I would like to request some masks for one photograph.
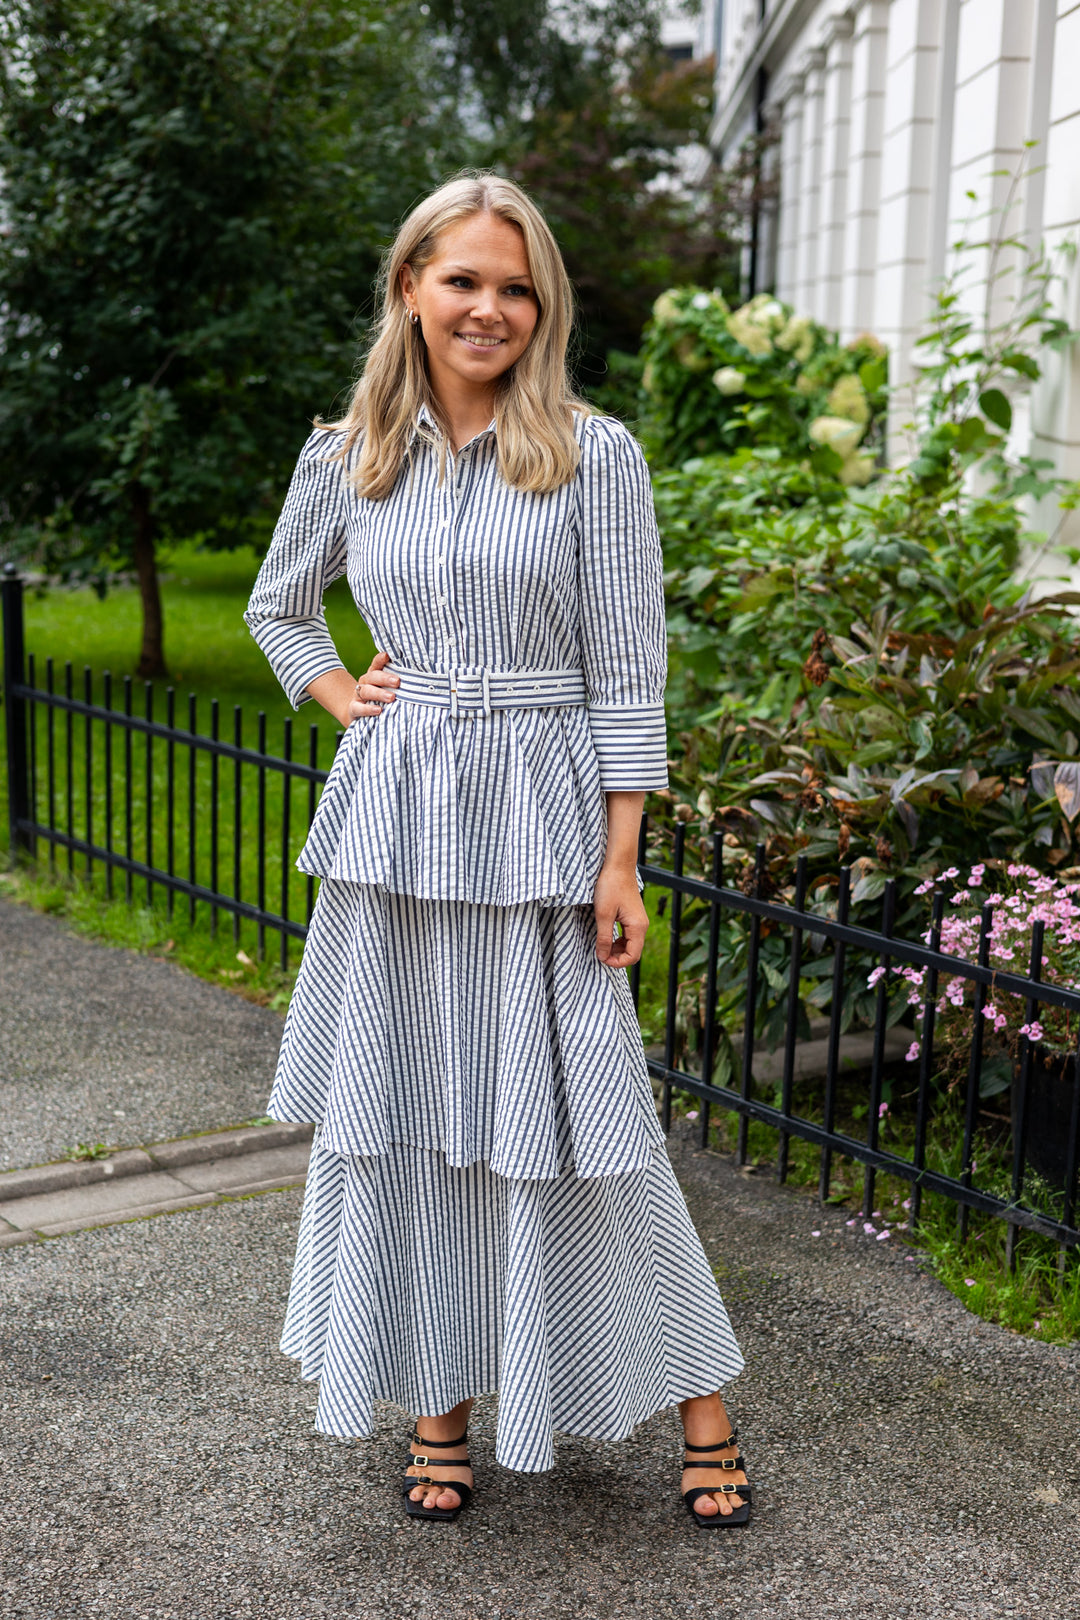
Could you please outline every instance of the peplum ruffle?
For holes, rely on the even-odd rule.
[[[322,1150],[345,1155],[384,1156],[395,1144],[440,1152],[454,1169],[485,1161],[494,1175],[513,1180],[550,1180],[572,1168],[582,1179],[643,1170],[663,1141],[626,974],[606,967],[595,957],[591,907],[453,905],[330,877],[322,883],[286,1027],[268,1113],[279,1120],[316,1121]]]
[[[421,898],[510,907],[531,900],[562,906],[589,904],[604,854],[607,815],[595,748],[585,707],[510,709],[453,718],[446,709],[398,700],[380,716],[357,721],[345,733],[297,865],[307,873]]]

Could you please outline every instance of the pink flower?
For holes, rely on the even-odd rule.
[[[908,1230],[909,1224],[907,1221],[902,1221],[897,1224],[897,1230]]]
[[[887,1230],[884,1230],[877,1234],[877,1241],[882,1241],[890,1238],[890,1232]]]
[[[868,976],[867,983],[869,988],[874,988],[880,980],[885,975],[886,969],[880,965],[874,968]]]
[[[855,1218],[853,1218],[846,1221],[845,1225],[849,1228],[853,1228],[856,1226],[857,1222]]]
[[[911,1206],[911,1199],[910,1198],[903,1200],[902,1207],[906,1210],[910,1210]]]
[[[889,1106],[887,1102],[882,1102],[879,1106],[879,1119],[882,1119],[888,1115],[889,1111]]]
[[[917,1060],[920,1054],[920,1043],[914,1040],[910,1045],[905,1055],[905,1061],[910,1062]]]
[[[882,1210],[871,1211],[873,1219],[877,1219],[882,1217]]]
[[[972,1287],[976,1285],[976,1280],[971,1278],[965,1278],[964,1281],[966,1287]]]
[[[872,1235],[876,1233],[876,1229],[871,1222],[864,1222],[863,1230],[865,1234]]]
[[[942,875],[945,878],[951,879],[959,876],[959,870],[956,866],[946,869]]]
[[[686,1115],[687,1120],[697,1120],[699,1116],[698,1110],[689,1110]]]
[[[1041,1319],[1035,1319],[1033,1323],[1033,1328],[1036,1332],[1041,1329]]]
[[[1044,1032],[1042,1024],[1036,1020],[1028,1024],[1024,1024],[1020,1029],[1020,1034],[1028,1036],[1031,1041],[1040,1041],[1043,1037]]]
[[[822,1234],[820,1230],[812,1230],[810,1235],[814,1238],[820,1238]]]

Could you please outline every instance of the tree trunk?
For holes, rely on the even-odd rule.
[[[134,540],[134,558],[140,591],[143,619],[142,648],[135,675],[144,678],[164,677],[166,673],[163,646],[163,618],[155,551],[154,526],[149,493],[143,485],[136,485],[133,492]]]

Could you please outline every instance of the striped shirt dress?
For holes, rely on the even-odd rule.
[[[555,1432],[617,1441],[655,1411],[724,1386],[744,1365],[723,1304],[665,1152],[626,974],[597,960],[592,895],[606,844],[606,792],[665,786],[665,641],[660,550],[647,471],[637,441],[613,418],[578,416],[581,465],[575,479],[548,495],[514,491],[499,476],[494,424],[453,455],[422,411],[396,486],[382,502],[359,498],[344,474],[341,434],[316,430],[304,447],[245,618],[295,706],[313,679],[342,666],[321,611],[325,587],[345,573],[360,614],[402,681],[393,704],[347,728],[297,865],[322,879],[284,1035],[268,1114],[317,1124],[281,1348],[320,1386],[315,1428],[335,1437],[370,1436],[376,1399],[432,1415],[483,1392],[499,1391],[496,1459],[513,1470],[550,1469]]]

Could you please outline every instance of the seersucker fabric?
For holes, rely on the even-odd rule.
[[[606,847],[605,793],[667,784],[663,701],[666,661],[660,546],[645,463],[633,435],[611,418],[578,416],[581,463],[577,478],[548,496],[511,490],[499,476],[494,425],[453,455],[424,411],[394,491],[380,503],[359,498],[346,477],[340,433],[316,431],[304,447],[245,618],[295,705],[315,677],[342,666],[321,612],[324,588],[345,573],[359,611],[402,682],[396,702],[346,730],[297,865],[322,880],[286,1025],[268,1114],[317,1124],[282,1346],[320,1386],[316,1428],[337,1436],[369,1435],[378,1399],[430,1415],[478,1393],[499,1390],[497,1460],[526,1472],[552,1467],[555,1431],[616,1440],[661,1407],[720,1388],[743,1368],[730,1322],[666,1156],[626,974],[597,961],[592,895]]]

